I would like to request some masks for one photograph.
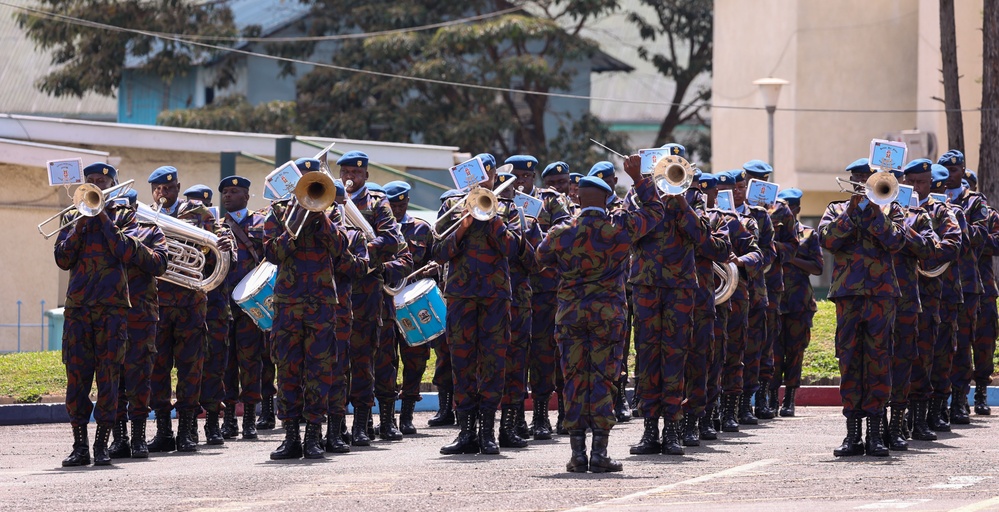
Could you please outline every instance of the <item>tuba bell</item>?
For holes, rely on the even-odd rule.
[[[689,188],[693,181],[694,175],[694,167],[687,160],[679,156],[671,155],[659,160],[655,165],[653,169],[652,176],[653,181],[662,194],[673,195],[682,194]]]
[[[166,273],[157,278],[183,287],[207,293],[220,285],[227,275],[230,264],[229,254],[222,254],[218,247],[219,237],[213,233],[189,224],[183,221],[167,215],[161,216],[149,206],[140,202],[136,209],[136,219],[155,224],[163,231],[168,251],[168,261]],[[209,251],[215,255],[216,263],[211,275],[204,277],[203,273],[207,260],[205,256]]]
[[[714,274],[718,279],[718,284],[715,289],[714,298],[714,304],[717,305],[721,304],[728,300],[734,293],[737,288],[739,281],[738,267],[734,263],[730,262],[723,264],[715,262],[712,265]]]

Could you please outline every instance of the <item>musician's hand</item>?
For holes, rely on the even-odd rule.
[[[859,195],[853,195],[849,203],[848,209],[852,212],[856,212],[860,208],[860,204],[862,199],[867,199],[863,196]]]
[[[686,198],[685,194],[677,194],[673,195],[676,201],[676,206],[680,209],[686,210],[686,209],[690,208],[689,203]]]
[[[220,252],[232,252],[234,247],[232,239],[228,236],[223,236],[219,238],[218,244],[218,248]]]
[[[745,263],[737,256],[734,254],[730,254],[729,258],[727,262],[728,263],[734,263],[737,267],[741,268],[745,268]]]
[[[624,162],[624,169],[626,174],[636,183],[642,179],[641,170],[641,159],[639,155],[629,155]]]
[[[96,217],[101,224],[105,223],[110,222],[111,218],[107,215],[107,211],[106,208],[100,211]]]

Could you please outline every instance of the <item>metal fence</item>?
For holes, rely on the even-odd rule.
[[[46,332],[47,323],[45,318],[46,304],[45,300],[40,300],[39,319],[39,323],[24,323],[25,319],[30,317],[30,313],[22,312],[24,304],[22,300],[16,300],[16,306],[17,310],[16,323],[10,324],[0,324],[0,332],[4,333],[4,338],[7,338],[8,329],[16,329],[16,337],[17,345],[16,352],[22,352],[22,350],[34,350],[35,343],[37,340],[39,349],[45,351],[47,345]],[[9,350],[0,350],[0,352],[12,352]],[[35,336],[36,328],[38,333]]]

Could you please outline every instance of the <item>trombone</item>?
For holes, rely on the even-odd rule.
[[[73,194],[73,204],[37,225],[40,234],[46,239],[50,238],[62,230],[74,224],[84,217],[95,217],[105,208],[107,201],[111,198],[131,190],[134,180],[129,180],[118,185],[102,190],[97,185],[90,183],[81,184]],[[78,211],[78,215],[55,230],[48,233],[44,231],[43,226],[66,215],[73,209]]]
[[[475,220],[486,221],[491,220],[498,212],[498,196],[506,189],[514,184],[517,180],[511,180],[492,190],[478,186],[469,191],[464,200],[458,202],[451,208],[439,217],[432,227],[432,233],[437,241],[445,238],[458,228],[464,219],[471,215]],[[441,222],[450,217],[457,209],[462,207],[466,210],[464,214],[447,229],[442,233],[438,233],[437,229]],[[497,174],[507,171],[506,166],[512,168],[512,164],[506,164],[495,170]]]
[[[877,205],[882,206],[889,204],[895,200],[899,191],[899,185],[897,180],[890,172],[875,172],[863,183],[856,182],[836,177],[835,179],[840,188],[840,192],[846,192],[855,195],[865,195],[870,202]]]
[[[660,159],[655,165],[651,177],[656,186],[663,195],[676,195],[684,193],[692,184],[694,176],[694,166],[684,158],[674,155]]]

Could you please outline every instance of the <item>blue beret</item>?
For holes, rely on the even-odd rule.
[[[938,164],[934,164],[931,166],[932,180],[932,187],[937,187],[941,186],[949,179],[950,173],[947,168],[942,165]]]
[[[376,183],[369,181],[364,185],[366,189],[385,193],[385,189],[382,186],[377,183]]]
[[[411,185],[404,181],[398,180],[387,183],[384,187],[385,192],[389,202],[400,202],[408,200],[410,197]]]
[[[718,177],[713,174],[707,173],[701,173],[697,181],[697,187],[703,190],[707,190],[716,188],[718,184]]]
[[[135,189],[129,189],[129,190],[117,196],[117,197],[127,199],[130,205],[134,206],[137,202],[138,194]]]
[[[800,201],[803,195],[802,191],[796,188],[787,188],[789,189],[784,189],[779,192],[777,198],[784,201],[790,205],[800,205]]]
[[[747,161],[743,166],[744,170],[756,176],[767,176],[773,172],[773,168],[767,163],[760,160],[754,160]]]
[[[742,169],[735,169],[727,171],[717,174],[718,184],[732,185],[746,180],[746,172]]]
[[[117,175],[117,170],[109,164],[100,162],[96,162],[86,166],[83,170],[84,177],[94,174],[100,174],[108,176],[112,179],[115,179]]]
[[[978,180],[977,173],[973,170],[969,169],[965,169],[965,179],[969,180],[977,184]]]
[[[570,182],[578,185],[583,177],[583,175],[579,173],[570,173]]]
[[[890,169],[889,171],[896,179],[900,181],[903,177],[904,175],[904,171],[900,169]]]
[[[486,171],[492,171],[496,166],[496,161],[495,157],[491,154],[487,153],[481,153],[475,156],[480,159]]]
[[[593,175],[581,178],[579,186],[581,189],[589,187],[592,188],[597,188],[609,194],[613,193],[613,191],[609,185],[601,178]]]
[[[296,167],[303,173],[321,170],[321,163],[318,159],[310,158],[300,158],[295,161]]]
[[[911,161],[904,166],[903,171],[905,175],[926,173],[930,171],[933,164],[931,160],[924,158],[919,158]]]
[[[342,181],[340,180],[334,180],[334,184],[336,191],[336,198],[346,197],[346,190]]]
[[[452,189],[443,193],[439,198],[442,203],[449,198],[463,193],[460,190],[456,189]]]
[[[343,154],[337,161],[337,165],[362,168],[367,168],[368,164],[368,156],[366,153],[359,151],[350,151]]]
[[[700,169],[695,167],[693,170],[693,175],[695,179],[695,180],[700,178],[699,177],[703,174],[703,171]]]
[[[962,187],[967,188],[971,187],[970,186],[969,182],[965,179],[962,179]]]
[[[152,184],[164,184],[173,183],[178,181],[178,173],[176,168],[171,166],[161,166],[152,172],[147,181]]]
[[[504,163],[513,165],[513,170],[530,171],[535,171],[538,166],[538,161],[535,157],[528,155],[515,155],[506,159]]]
[[[514,174],[510,173],[499,173],[496,175],[497,185],[505,183],[508,181],[516,178]]]
[[[937,162],[938,164],[946,166],[965,166],[965,158],[962,152],[957,150],[949,150],[940,157]]]
[[[600,161],[592,166],[587,176],[589,177],[606,178],[613,176],[615,172],[614,165],[608,161]],[[582,186],[582,179],[579,185]]]
[[[850,173],[872,173],[872,170],[869,164],[869,158],[861,158],[848,165],[845,170]]]
[[[546,167],[542,173],[542,178],[545,178],[549,176],[556,175],[570,174],[570,168],[568,164],[562,161],[558,161],[550,164]]]
[[[670,149],[670,155],[674,155],[679,156],[686,159],[686,150],[684,146],[680,144],[676,143],[668,143],[661,146],[661,149]]]
[[[221,180],[218,186],[218,191],[221,193],[225,187],[239,187],[248,189],[252,186],[250,180],[244,177],[240,176],[231,176]]]
[[[202,200],[212,200],[213,191],[207,186],[200,184],[196,184],[183,192],[184,197]]]

